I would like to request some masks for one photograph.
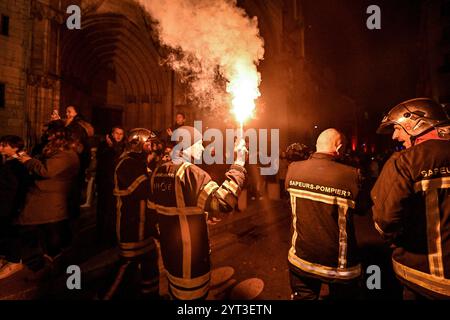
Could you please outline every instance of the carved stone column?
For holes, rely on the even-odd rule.
[[[31,4],[31,42],[27,73],[26,96],[26,124],[27,140],[30,145],[36,144],[41,134],[44,124],[49,121],[52,110],[59,108],[60,92],[60,74],[58,62],[59,58],[60,30],[61,26],[64,22],[64,13],[56,8],[52,7],[48,1],[43,1],[33,0]]]

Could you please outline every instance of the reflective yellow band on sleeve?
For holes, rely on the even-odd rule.
[[[114,193],[115,196],[126,196],[130,194],[135,191],[135,189],[144,181],[148,179],[147,175],[141,175],[134,181],[133,182],[127,189],[123,190],[119,190],[117,184],[116,185],[113,193]]]
[[[239,187],[234,181],[230,180],[227,180],[221,185],[231,192],[234,196],[238,197],[239,193]]]
[[[199,197],[198,196],[197,206],[203,210],[205,209],[206,202],[209,197],[211,193],[218,189],[219,187],[217,183],[213,181],[209,181],[201,191]]]
[[[216,191],[216,192],[219,198],[225,201],[227,196],[231,193],[225,189],[221,187]]]

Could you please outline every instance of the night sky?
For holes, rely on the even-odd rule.
[[[419,49],[420,13],[420,1],[410,0],[396,0],[374,1],[352,0],[329,1],[325,0],[307,0],[303,1],[306,24],[306,59],[310,60],[324,68],[328,68],[335,74],[336,84],[341,91],[356,101],[359,107],[367,111],[370,119],[377,123],[381,118],[381,114],[397,103],[416,96],[416,89],[419,73],[420,53]],[[381,10],[381,30],[369,30],[366,26],[366,21],[369,16],[366,12],[367,7],[372,4],[378,5]]]

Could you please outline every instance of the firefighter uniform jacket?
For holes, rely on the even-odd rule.
[[[124,263],[119,271],[116,282],[119,282],[128,267],[138,264],[140,265],[142,277],[141,282],[142,287],[141,290],[143,294],[157,293],[151,291],[157,290],[159,281],[159,271],[157,261],[157,251],[154,237],[156,233],[156,226],[155,221],[147,208],[147,199],[150,191],[148,180],[147,167],[144,159],[144,155],[139,153],[125,153],[119,158],[115,169],[114,180],[115,186],[113,192],[116,198],[116,230],[118,243],[120,250],[120,254]]]
[[[246,172],[242,166],[234,165],[227,171],[224,183],[220,186],[210,178],[209,174],[197,166],[187,162],[179,163],[169,161],[158,167],[151,176],[151,195],[148,204],[158,218],[159,237],[162,259],[168,275],[170,293],[175,299],[184,300],[202,299],[208,294],[210,277],[210,252],[207,222],[207,214],[218,211],[225,212],[232,211],[237,203],[238,196],[245,180]]]
[[[132,258],[147,252],[156,247],[153,238],[155,227],[154,221],[151,220],[150,213],[147,209],[146,203],[149,192],[147,169],[145,162],[141,158],[142,155],[138,153],[125,153],[120,157],[116,167],[114,176],[115,184],[114,195],[116,196],[117,214],[116,227],[117,237],[122,256],[128,258]]]
[[[329,282],[347,282],[359,277],[361,273],[361,268],[356,256],[356,242],[354,233],[352,213],[354,213],[359,190],[360,178],[358,169],[336,162],[333,156],[322,153],[314,153],[308,160],[295,162],[289,166],[286,178],[286,189],[289,191],[293,218],[292,223],[292,241],[288,256],[289,265],[292,271],[299,274],[313,277]]]
[[[385,239],[395,246],[392,258],[394,270],[401,281],[425,295],[437,297],[443,296],[450,297],[450,194],[449,190],[450,182],[450,140],[435,140],[423,142],[406,150],[394,154],[385,165],[371,193],[373,201],[373,218],[377,229]]]

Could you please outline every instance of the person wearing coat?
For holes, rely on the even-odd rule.
[[[72,218],[77,218],[80,214],[80,206],[82,203],[82,192],[85,180],[86,171],[89,167],[91,158],[90,141],[94,134],[94,129],[91,124],[86,121],[78,112],[77,108],[74,106],[68,106],[66,109],[66,113],[65,128],[67,129],[70,139],[76,142],[76,151],[79,157],[80,165],[79,175],[77,181],[78,185],[74,188],[74,192],[76,192],[76,203],[74,203],[74,208],[71,210]]]
[[[53,264],[55,259],[71,244],[71,233],[69,219],[73,205],[74,186],[76,186],[80,165],[79,159],[74,146],[67,134],[67,130],[63,127],[57,126],[49,129],[49,143],[45,146],[41,158],[32,158],[25,153],[18,158],[24,165],[32,176],[33,180],[26,197],[24,207],[16,221],[20,228],[20,235],[16,242],[16,250],[21,251],[29,244],[26,239],[33,239],[38,238],[44,259],[39,259]]]
[[[116,245],[116,228],[115,205],[115,199],[113,194],[114,184],[114,175],[116,162],[123,152],[125,147],[125,142],[124,138],[125,132],[123,128],[117,126],[112,128],[111,133],[107,135],[105,140],[100,143],[97,153],[96,183],[97,191],[97,219],[96,223],[98,238],[106,245]]]
[[[17,217],[24,203],[27,190],[28,172],[22,163],[17,159],[17,155],[24,149],[24,142],[22,138],[12,135],[8,135],[0,138],[0,155],[5,157],[5,162],[0,164],[0,201],[1,205],[0,216],[0,277],[5,272],[9,274],[15,273],[24,268],[21,262],[21,258],[13,247],[14,240],[17,236],[17,228],[13,222]]]

